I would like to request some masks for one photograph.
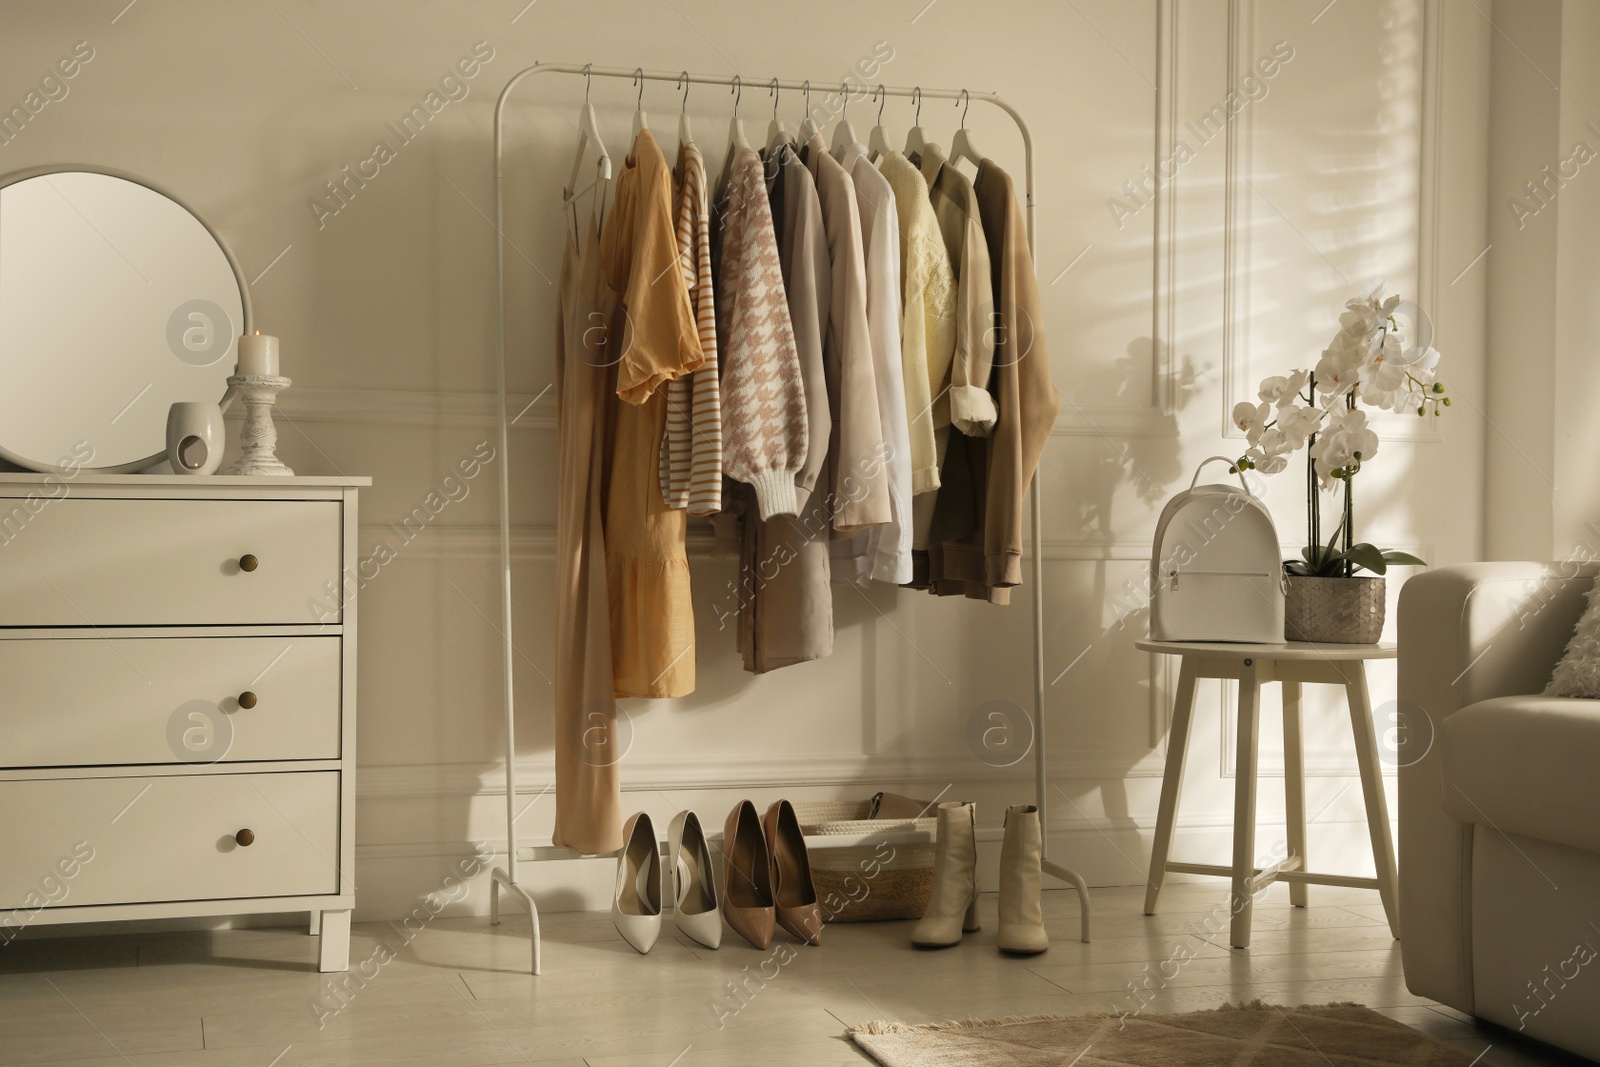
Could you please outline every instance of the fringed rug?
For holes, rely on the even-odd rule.
[[[875,1021],[849,1031],[853,1041],[884,1067],[1222,1067],[1392,1067],[1469,1067],[1471,1060],[1457,1050],[1358,1004],[1282,1007],[1255,1002],[1208,1011],[1178,1014],[1039,1016],[941,1023],[915,1026]]]

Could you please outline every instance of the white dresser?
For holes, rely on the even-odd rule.
[[[33,924],[309,911],[323,972],[347,969],[353,884],[356,681],[357,492],[368,479],[0,474],[0,944]]]

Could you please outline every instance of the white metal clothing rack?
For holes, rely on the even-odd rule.
[[[499,893],[502,886],[523,898],[531,918],[532,974],[541,971],[540,928],[536,904],[530,891],[518,879],[514,697],[514,650],[512,636],[509,467],[506,359],[505,227],[503,185],[504,110],[513,91],[524,79],[537,74],[560,74],[604,78],[777,89],[810,93],[811,82],[747,79],[741,77],[539,62],[512,75],[500,94],[494,112],[494,209],[498,326],[497,358],[499,462],[499,521],[506,756],[507,860],[491,872],[491,923],[499,923]],[[1036,473],[1030,486],[1034,678],[1033,716],[1035,789],[1041,827],[1046,827],[1048,777],[1044,705],[1045,695],[1042,527],[1039,481]],[[1014,121],[1024,145],[1024,179],[1026,227],[1036,266],[1038,251],[1035,211],[1034,155],[1030,131],[1018,111],[995,94],[955,89],[882,86],[884,96],[980,101],[996,106]],[[1090,904],[1086,883],[1078,873],[1048,858],[1048,833],[1044,833],[1043,871],[1074,886],[1079,896],[1082,941],[1090,940]],[[585,858],[573,849],[550,845],[533,849],[534,861]],[[861,841],[833,837],[816,842],[820,845],[853,845]]]

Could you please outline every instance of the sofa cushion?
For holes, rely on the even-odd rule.
[[[1443,760],[1443,804],[1448,813],[1462,822],[1600,853],[1600,701],[1535,695],[1502,697],[1476,703],[1451,714],[1438,733]]]

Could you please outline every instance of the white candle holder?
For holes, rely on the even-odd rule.
[[[291,385],[291,379],[277,376],[250,376],[234,375],[226,379],[245,406],[245,420],[240,434],[241,456],[223,473],[227,475],[270,476],[293,476],[293,471],[275,456],[277,433],[271,414],[278,393]]]

